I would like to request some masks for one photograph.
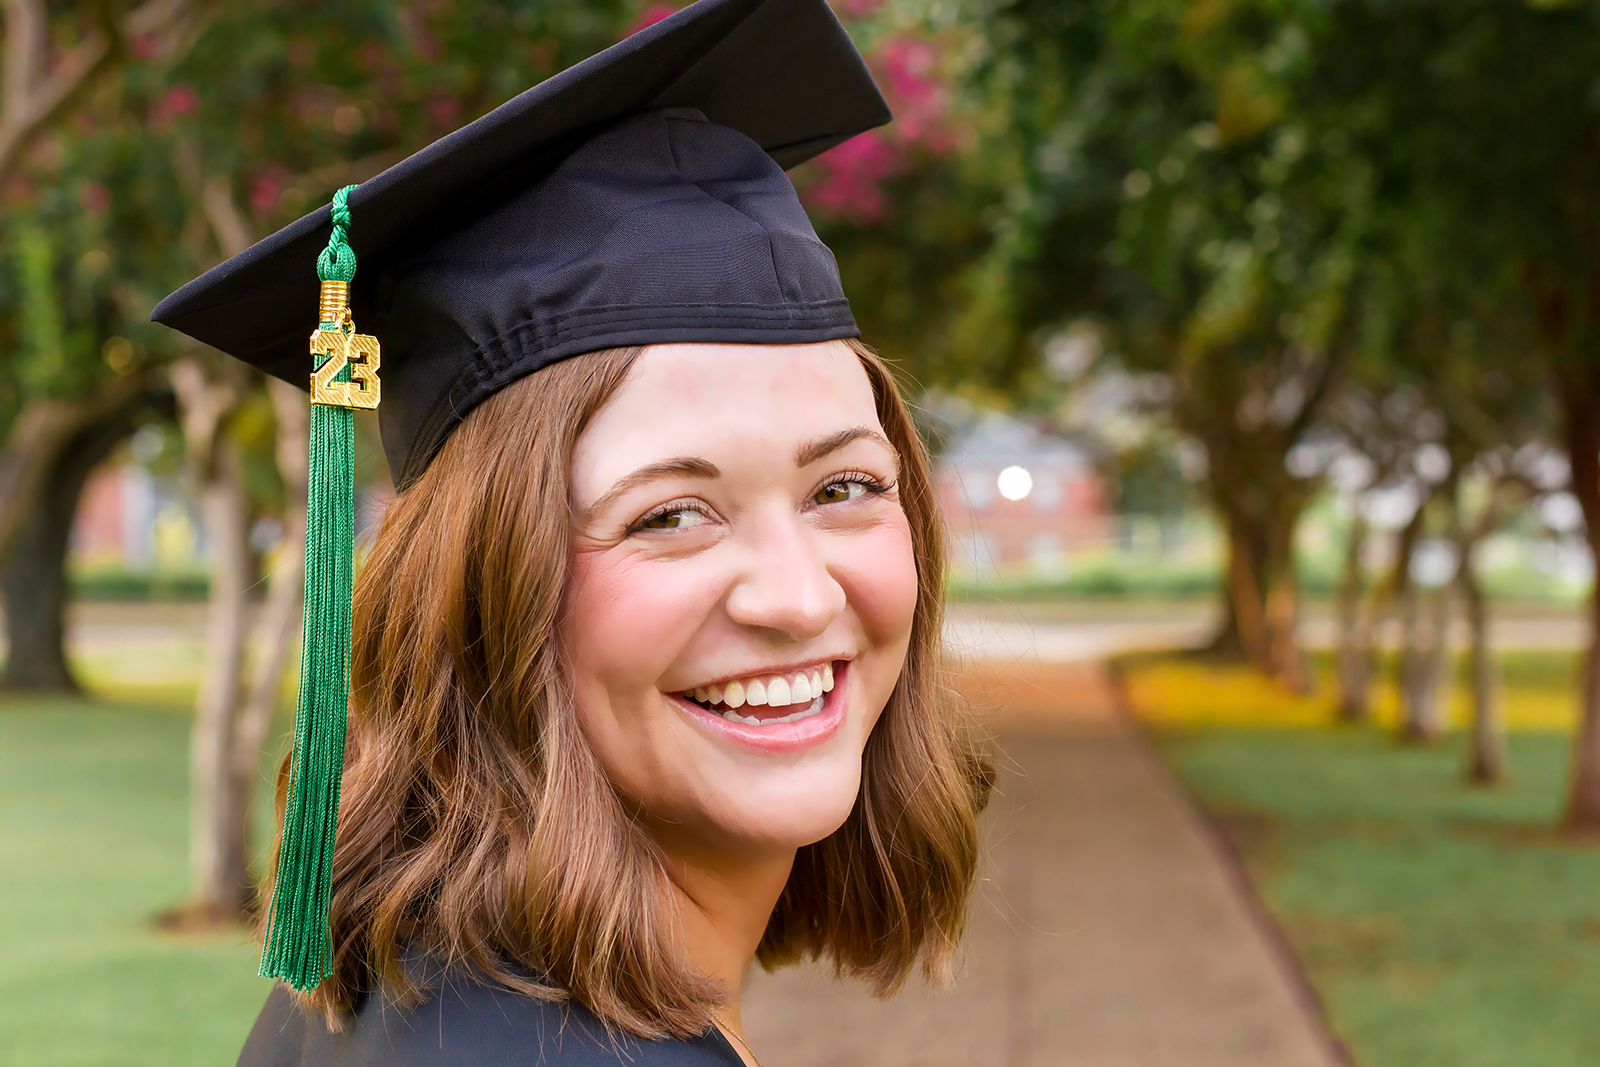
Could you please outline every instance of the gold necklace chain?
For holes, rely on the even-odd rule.
[[[750,1047],[735,1029],[720,1018],[716,1020],[720,1028],[725,1035],[733,1038],[744,1050],[750,1057],[757,1067],[762,1067],[759,1059]]]

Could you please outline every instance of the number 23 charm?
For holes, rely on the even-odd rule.
[[[380,366],[380,347],[377,337],[355,333],[352,324],[346,319],[333,330],[319,329],[312,333],[310,341],[311,354],[327,357],[311,377],[311,403],[363,409],[375,409],[379,406],[381,385],[377,373]],[[335,381],[335,377],[347,365],[350,370],[350,381]]]

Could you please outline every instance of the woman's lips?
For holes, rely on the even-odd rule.
[[[709,731],[747,749],[766,754],[795,751],[821,743],[833,735],[843,723],[849,686],[847,661],[834,661],[833,666],[833,684],[830,691],[813,700],[812,705],[762,706],[745,706],[737,711],[741,719],[757,718],[761,722],[734,721],[679,694],[672,694],[671,699]],[[810,711],[819,698],[822,706],[818,711]]]

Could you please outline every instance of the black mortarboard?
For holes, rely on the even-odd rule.
[[[353,554],[352,407],[376,407],[391,471],[402,488],[421,473],[460,418],[497,390],[555,360],[602,348],[678,341],[802,343],[857,335],[832,255],[817,238],[783,170],[891,117],[860,57],[824,0],[702,0],[539,85],[409,158],[208,272],[162,301],[151,317],[297,385],[319,366],[312,407],[303,647],[289,791],[260,972],[308,990],[332,972],[328,909],[346,726]],[[377,335],[356,334],[353,317]]]
[[[533,88],[354,189],[347,198],[361,270],[349,293],[354,318],[383,343],[381,429],[391,473],[402,488],[421,473],[459,418],[501,387],[557,359],[612,346],[679,341],[799,343],[857,335],[832,255],[817,238],[783,170],[891,117],[861,58],[824,0],[701,0]],[[314,263],[330,232],[330,211],[323,207],[204,274],[161,302],[151,317],[295,384],[306,385],[309,370],[306,340],[317,304]]]

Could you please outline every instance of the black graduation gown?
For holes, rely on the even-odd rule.
[[[620,1032],[610,1034],[594,1015],[577,1003],[555,1004],[480,982],[447,979],[435,982],[427,999],[414,1008],[402,1009],[381,993],[367,996],[339,1033],[330,1033],[322,1018],[301,1013],[281,982],[271,993],[243,1048],[237,1067],[603,1067],[743,1067],[739,1055],[716,1028],[692,1040],[643,1041]]]

